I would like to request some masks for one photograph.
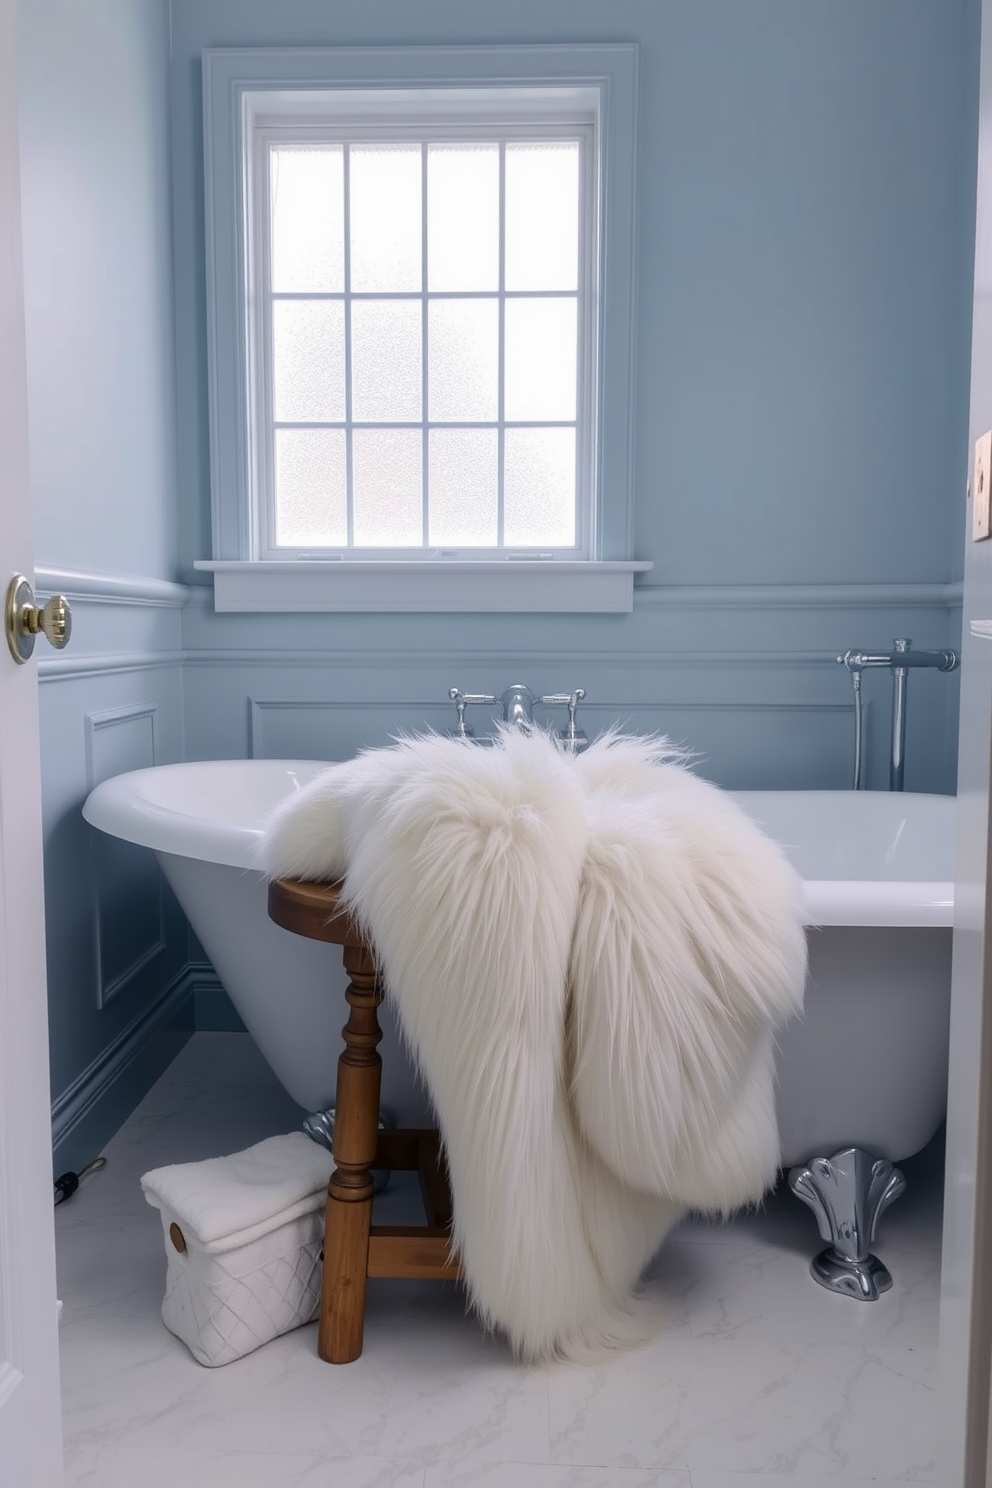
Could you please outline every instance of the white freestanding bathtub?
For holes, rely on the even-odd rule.
[[[781,1032],[778,1065],[778,1105],[783,1162],[787,1167],[852,1146],[895,1162],[914,1154],[934,1136],[945,1114],[953,894],[954,799],[935,795],[809,791],[735,793],[737,799],[770,836],[781,842],[805,881],[810,965],[805,1014]],[[332,1105],[345,1009],[340,950],[289,934],[268,920],[265,877],[253,866],[265,816],[282,797],[299,788],[326,766],[313,761],[242,760],[179,764],[138,771],[103,782],[83,806],[86,820],[107,833],[153,849],[206,952],[246,1026],[288,1093],[309,1112]],[[386,1013],[382,1101],[406,1124],[423,1124],[425,1102]]]

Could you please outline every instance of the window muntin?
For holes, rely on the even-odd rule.
[[[598,170],[593,120],[434,126],[344,121],[318,127],[260,119],[252,131],[253,241],[249,249],[249,343],[252,348],[253,502],[257,556],[435,557],[492,556],[518,548],[561,557],[591,557],[594,506]]]

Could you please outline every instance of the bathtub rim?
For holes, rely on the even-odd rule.
[[[145,778],[167,772],[222,769],[233,764],[279,766],[312,776],[334,761],[280,759],[263,761],[227,759],[179,762],[122,773],[99,784],[88,795],[81,810],[86,822],[107,834],[150,849],[261,874],[259,863],[262,829],[206,818],[161,805],[140,791]],[[907,880],[803,879],[806,926],[952,927],[954,915],[954,882],[942,880]],[[744,806],[750,790],[728,793]],[[906,793],[928,797],[934,793]]]

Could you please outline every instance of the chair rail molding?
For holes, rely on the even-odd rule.
[[[35,567],[35,588],[43,594],[63,593],[73,601],[182,608],[189,602],[190,586],[160,579],[120,574],[103,574],[38,564]]]

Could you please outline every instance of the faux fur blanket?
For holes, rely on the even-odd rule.
[[[584,1358],[652,1331],[636,1282],[667,1231],[687,1208],[724,1214],[759,1198],[776,1177],[779,1153],[774,1103],[773,1033],[801,1005],[806,959],[799,880],[781,853],[726,794],[690,773],[665,741],[609,735],[574,757],[543,732],[504,731],[492,748],[429,734],[332,766],[275,812],[263,840],[264,867],[273,876],[344,879],[347,898],[375,944],[391,999],[434,1102],[449,1165],[454,1205],[454,1237],[472,1301],[486,1323],[504,1328],[520,1356]]]

